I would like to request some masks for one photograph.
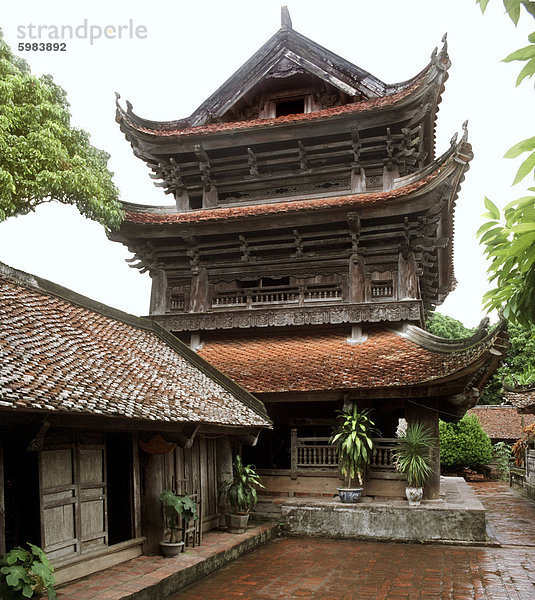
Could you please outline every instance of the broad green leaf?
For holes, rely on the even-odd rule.
[[[535,152],[533,152],[525,159],[519,168],[515,178],[513,182],[513,186],[521,181],[530,173],[535,169]]]
[[[480,6],[482,13],[484,13],[487,7],[489,0],[476,0],[480,5]]]
[[[513,61],[518,60],[522,61],[527,60],[535,56],[535,44],[531,44],[531,45],[521,48],[513,52],[506,57],[502,62],[509,62]]]
[[[503,0],[504,6],[512,21],[517,25],[520,16],[521,0]]]
[[[514,226],[510,228],[513,233],[520,233],[535,232],[535,223],[521,223],[519,224]]]
[[[512,208],[516,208],[520,209],[532,204],[535,205],[535,196],[525,196],[520,198],[513,201],[506,205],[505,210]],[[535,188],[532,190],[535,191]]]
[[[520,85],[521,82],[527,77],[532,77],[535,73],[535,57],[530,59],[520,72],[516,81],[516,86]]]
[[[535,44],[535,31],[528,36],[528,40],[533,43]],[[535,3],[533,3],[534,4],[535,6]]]
[[[498,221],[492,220],[494,221],[489,221],[483,224],[478,230],[476,234],[476,237],[478,237],[484,233],[486,231],[492,227],[498,225]]]
[[[531,245],[535,243],[535,232],[533,233],[525,234],[517,238],[510,246],[509,251],[511,255],[519,254]]]
[[[500,212],[499,210],[493,202],[487,197],[485,197],[484,202],[485,206],[489,212],[490,214],[492,219],[496,220],[500,218]]]
[[[490,240],[501,234],[503,232],[503,228],[500,226],[498,226],[484,233],[480,240],[480,243],[486,243]]]
[[[513,146],[505,153],[504,158],[515,158],[526,151],[530,151],[535,149],[535,136],[521,141]]]

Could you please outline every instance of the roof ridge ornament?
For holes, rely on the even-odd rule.
[[[465,120],[462,125],[463,133],[461,141],[463,142],[467,142],[468,138],[468,120]]]
[[[443,42],[443,46],[440,53],[442,55],[447,55],[448,46],[447,39],[447,31],[443,36],[441,40]]]
[[[293,29],[292,25],[292,21],[290,15],[289,10],[287,6],[281,6],[281,28],[284,29],[292,30]]]

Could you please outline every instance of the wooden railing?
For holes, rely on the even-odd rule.
[[[291,286],[259,287],[232,290],[216,293],[212,300],[212,308],[225,308],[239,306],[250,308],[254,306],[285,304],[293,304],[301,306],[311,302],[335,301],[342,298],[342,291],[340,285],[317,284],[304,287]]]
[[[298,437],[296,428],[292,428],[291,433],[291,475],[293,479],[297,478],[299,470],[338,470],[338,454],[335,446],[329,444],[329,437]],[[397,443],[397,438],[373,438],[374,446],[369,463],[369,471],[395,472],[395,450]]]
[[[395,471],[395,450],[399,441],[395,438],[374,438],[374,446],[369,464],[369,468],[373,470],[384,470]]]

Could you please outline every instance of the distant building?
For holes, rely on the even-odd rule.
[[[514,406],[508,405],[478,405],[468,411],[468,413],[477,416],[483,428],[493,443],[502,441],[511,444],[523,436],[523,428],[534,423],[535,423],[535,416],[520,414]]]

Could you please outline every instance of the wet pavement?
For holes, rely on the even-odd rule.
[[[168,600],[298,600],[511,600],[535,600],[535,503],[526,500],[505,484],[490,482],[471,485],[487,509],[490,530],[503,547],[484,547],[365,542],[338,540],[289,538],[276,540],[172,596]]]

